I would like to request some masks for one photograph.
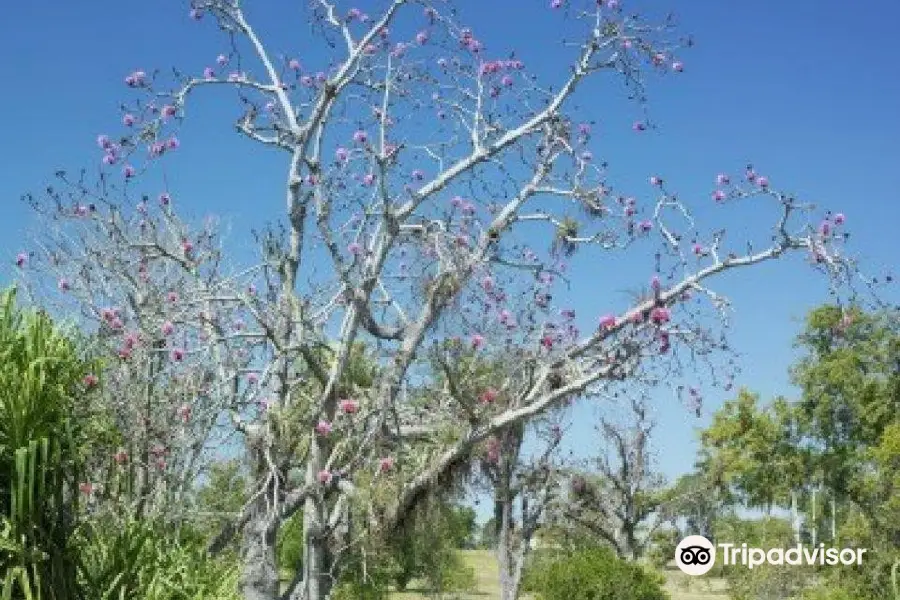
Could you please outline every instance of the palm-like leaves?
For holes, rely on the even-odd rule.
[[[4,598],[68,599],[76,597],[76,571],[69,544],[72,527],[78,475],[78,445],[72,417],[77,389],[88,366],[79,357],[75,345],[42,313],[23,311],[17,308],[15,290],[0,294],[0,541],[0,581]]]

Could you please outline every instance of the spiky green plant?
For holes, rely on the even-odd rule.
[[[76,582],[76,567],[70,542],[74,525],[79,479],[79,431],[73,416],[79,390],[90,365],[81,358],[73,341],[42,312],[17,307],[15,288],[0,294],[0,541],[0,580],[3,598],[27,598],[61,600],[78,597]]]

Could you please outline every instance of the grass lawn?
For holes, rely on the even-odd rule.
[[[492,552],[485,550],[469,550],[461,552],[465,563],[475,571],[476,589],[469,593],[447,594],[443,597],[447,600],[491,600],[499,598],[498,565]],[[729,600],[725,587],[725,583],[720,579],[700,577],[696,578],[685,575],[673,567],[665,571],[666,589],[674,600]],[[407,591],[392,593],[390,600],[428,600],[429,597],[425,591],[417,588],[417,583],[413,582]]]

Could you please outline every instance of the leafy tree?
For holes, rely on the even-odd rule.
[[[813,579],[814,573],[811,568],[786,565],[767,565],[763,568],[748,569],[741,567],[726,567],[717,563],[715,571],[726,579],[729,585],[729,593],[736,600],[788,600],[793,598],[808,586]],[[788,548],[795,544],[792,524],[787,520],[771,517],[753,520],[731,517],[718,520],[715,534],[718,540],[737,544],[745,543],[750,547],[767,549],[772,548]]]
[[[872,557],[860,568],[831,567],[822,574],[828,585],[846,592],[850,597],[891,598],[894,594],[891,574],[900,559],[900,531],[897,508],[897,437],[900,409],[900,369],[896,358],[900,355],[900,330],[895,310],[866,313],[855,307],[824,306],[811,312],[797,341],[806,352],[791,372],[802,393],[796,403],[780,399],[768,407],[759,407],[757,396],[745,391],[723,407],[703,435],[705,473],[727,490],[738,493],[732,499],[753,506],[772,504],[785,506],[790,498],[803,507],[805,526],[804,539],[816,542],[827,511],[829,518],[832,544],[868,548]],[[818,507],[821,500],[830,500],[829,506]]]

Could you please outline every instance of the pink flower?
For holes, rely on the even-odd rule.
[[[671,314],[668,308],[664,307],[655,307],[651,312],[650,317],[652,322],[658,325],[668,322],[671,318]]]
[[[329,435],[332,431],[333,427],[331,423],[321,419],[315,427],[315,432],[319,435],[324,437]]]
[[[479,397],[479,401],[483,404],[490,404],[494,402],[499,397],[499,393],[496,389],[492,388],[487,388]]]
[[[488,292],[492,291],[494,287],[494,281],[492,277],[486,275],[482,280],[481,285],[484,290]]]
[[[699,243],[695,243],[693,246],[693,253],[698,256],[704,254],[704,248]]]
[[[563,5],[563,1],[561,0],[552,0],[550,6],[553,9],[558,9]]]
[[[716,190],[713,194],[713,199],[717,202],[721,202],[725,200],[726,198],[726,193],[721,190]]]
[[[640,121],[636,121],[633,125],[632,127],[634,131],[640,132],[645,131],[646,127],[644,123]]]
[[[599,323],[599,329],[609,329],[615,326],[616,320],[615,315],[607,314],[600,318]]]
[[[138,70],[133,72],[125,78],[125,82],[127,86],[132,87],[140,87],[144,85],[146,76],[146,73]]]
[[[130,127],[133,126],[136,120],[135,116],[129,113],[127,113],[123,116],[122,120],[124,126]]]
[[[553,337],[549,334],[545,334],[541,340],[541,344],[547,351],[552,350],[554,343]]]
[[[649,220],[643,220],[639,225],[640,230],[645,233],[649,232],[652,228],[652,222]]]
[[[717,174],[716,181],[717,185],[722,186],[730,184],[730,179],[728,175],[723,173]]]
[[[192,412],[191,406],[187,404],[183,404],[178,408],[178,413],[180,417],[184,423],[188,423],[190,420]]]
[[[362,253],[362,247],[359,243],[355,242],[350,242],[352,243],[348,244],[347,250],[351,255],[358,256]]]
[[[831,228],[830,223],[826,220],[824,220],[820,225],[820,231],[823,236],[827,236],[831,233]]]
[[[662,185],[662,179],[657,176],[651,176],[649,180],[650,184],[654,186],[658,186]]]
[[[206,67],[203,72],[203,75],[205,79],[214,79],[215,77],[215,71],[210,67]]]
[[[672,69],[676,72],[683,72],[684,68],[683,62],[677,61],[672,64]]]
[[[128,347],[124,347],[119,349],[118,354],[119,358],[123,360],[129,360],[132,354],[132,349]]]
[[[184,359],[185,353],[184,349],[180,348],[173,348],[170,354],[172,360],[178,362],[182,361]]]
[[[302,77],[301,77],[300,81],[302,85],[306,87],[311,87],[313,84],[313,80],[311,76],[306,75]]]
[[[165,321],[161,327],[161,331],[164,336],[169,336],[174,332],[175,326],[169,321]]]
[[[340,162],[345,162],[348,160],[349,156],[348,150],[342,147],[338,147],[335,153],[336,159]]]
[[[379,461],[379,469],[381,473],[385,473],[391,470],[394,464],[394,459],[391,457],[382,457]]]
[[[185,239],[182,242],[182,250],[186,257],[192,253],[194,247],[191,241]]]
[[[103,164],[110,165],[114,165],[118,160],[116,155],[112,153],[106,153],[102,160]]]
[[[248,383],[252,385],[257,384],[259,380],[259,376],[256,372],[252,372],[248,374],[247,379]]]
[[[216,61],[218,65],[223,66],[225,66],[228,62],[228,57],[227,57],[223,54],[219,54]]]
[[[496,463],[499,461],[500,451],[500,442],[496,437],[492,437],[487,440],[487,458],[489,462]]]
[[[175,303],[177,302],[179,297],[178,296],[177,292],[173,291],[169,291],[167,294],[166,298],[169,303]]]
[[[590,134],[591,132],[591,128],[590,124],[586,123],[581,123],[578,127],[580,135],[585,135],[585,136]]]
[[[99,384],[99,379],[95,374],[92,373],[85,375],[82,381],[83,384],[87,389],[91,389],[95,387]]]
[[[163,206],[167,206],[171,203],[171,198],[170,194],[164,192],[159,195],[159,203]]]
[[[425,175],[423,171],[417,169],[413,171],[411,175],[412,175],[413,179],[421,181],[424,177]]]
[[[160,470],[165,470],[167,463],[164,458],[158,458],[156,461],[156,467]]]
[[[58,287],[60,291],[65,292],[69,291],[71,288],[71,286],[68,280],[64,278],[61,278],[58,283]]]
[[[125,178],[131,178],[135,176],[136,172],[133,166],[127,164],[123,166],[123,174]]]
[[[363,185],[368,186],[366,187],[373,185],[375,178],[374,174],[370,173],[368,173],[363,177],[362,181]]]
[[[367,133],[363,130],[357,130],[353,136],[353,140],[358,143],[362,144],[367,141]]]
[[[173,135],[166,142],[166,147],[171,150],[175,150],[180,146],[180,142],[177,137]]]
[[[333,477],[331,472],[323,469],[317,473],[317,478],[320,483],[324,485],[328,485],[332,481],[332,477]]]
[[[834,217],[834,224],[838,226],[842,225],[845,223],[846,219],[845,215],[842,213],[837,213]]]
[[[24,267],[28,259],[28,255],[24,252],[19,252],[16,257],[15,264],[20,268]]]
[[[485,339],[481,334],[474,334],[471,338],[471,345],[474,350],[478,350],[484,345]]]
[[[123,450],[120,450],[114,454],[113,457],[116,464],[121,465],[127,461],[128,457],[127,453]]]
[[[340,410],[346,414],[352,414],[358,412],[359,405],[356,401],[349,399],[342,399],[339,403]]]
[[[656,293],[660,292],[661,286],[660,280],[657,275],[653,275],[651,279],[651,283],[650,283],[652,291]]]
[[[91,495],[93,491],[93,485],[89,482],[83,482],[79,484],[79,491],[83,494],[87,496]]]
[[[766,188],[769,186],[769,182],[766,176],[759,176],[757,180],[758,185],[762,188]]]
[[[296,72],[297,72],[301,70],[301,65],[298,59],[291,59],[288,64],[288,68]]]
[[[427,32],[423,31],[420,31],[416,36],[416,40],[419,45],[423,45],[428,41],[429,37]]]
[[[164,118],[168,118],[173,116],[176,114],[176,110],[175,106],[171,105],[164,105],[161,110],[161,114]]]

